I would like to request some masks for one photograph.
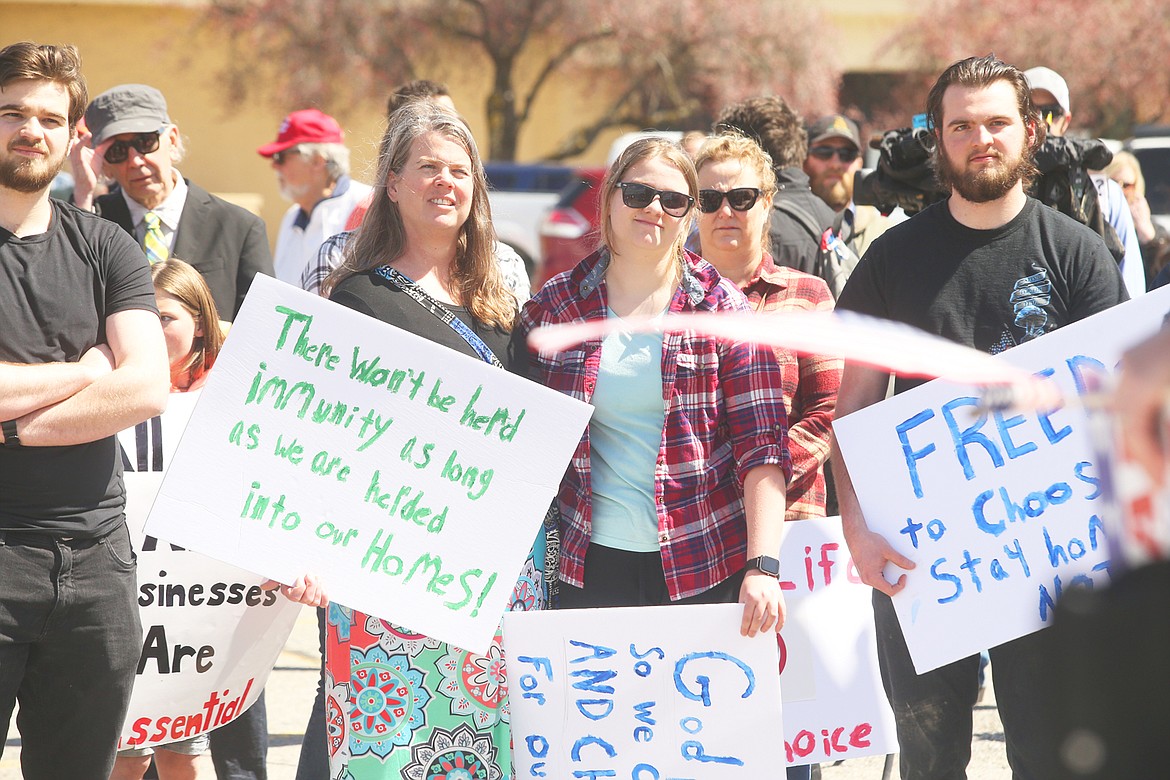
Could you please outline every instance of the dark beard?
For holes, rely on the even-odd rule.
[[[937,171],[939,182],[945,188],[950,188],[967,201],[974,203],[984,203],[997,200],[1005,196],[1013,187],[1031,173],[1032,163],[1024,151],[1012,161],[1004,157],[999,158],[1000,165],[993,169],[988,168],[964,172],[958,171],[940,143],[939,148]]]
[[[36,193],[49,187],[62,168],[66,157],[63,155],[57,160],[47,157],[37,160],[23,159],[18,157],[0,158],[0,186],[27,194]]]

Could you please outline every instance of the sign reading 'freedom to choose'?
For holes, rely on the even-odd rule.
[[[322,576],[329,599],[473,651],[488,647],[538,529],[592,410],[587,405],[467,356],[266,277],[257,277],[198,403],[148,520],[147,533],[289,584],[306,572]]]
[[[1079,403],[1037,412],[987,412],[979,408],[978,391],[937,380],[835,421],[833,425],[868,525],[916,564],[894,602],[915,668],[921,673],[1040,629],[1050,620],[1055,602],[1072,582],[1091,586],[1107,584],[1109,560],[1105,536],[1103,474],[1092,448],[1085,411]],[[1170,291],[1163,288],[1007,351],[1000,358],[1056,381],[1067,398],[1077,399],[1095,377],[1109,374],[1126,348],[1157,331],[1170,308]],[[890,582],[903,572],[887,571]]]

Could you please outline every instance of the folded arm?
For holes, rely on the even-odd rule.
[[[169,366],[159,318],[153,311],[134,309],[111,314],[106,320],[106,333],[114,368],[65,398],[23,415],[16,420],[21,440],[25,446],[66,446],[100,440],[158,414],[165,408],[169,387]]]

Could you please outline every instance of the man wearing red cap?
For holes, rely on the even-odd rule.
[[[294,203],[282,219],[274,256],[276,278],[299,287],[303,271],[325,239],[344,230],[346,220],[353,208],[372,192],[370,186],[349,179],[349,150],[343,143],[343,132],[336,120],[316,109],[293,111],[282,121],[276,141],[258,148],[259,155],[270,159],[277,176],[282,196]]]

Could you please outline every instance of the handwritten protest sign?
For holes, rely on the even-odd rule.
[[[1054,602],[1070,583],[1102,584],[1108,581],[1108,563],[1102,516],[1102,473],[1095,462],[1083,408],[1075,403],[1048,412],[986,414],[977,409],[977,391],[937,380],[833,423],[868,525],[917,564],[894,603],[916,669],[921,673],[1042,628],[1051,619]],[[999,358],[1051,378],[1073,399],[1083,392],[1092,373],[1112,371],[1124,349],[1156,331],[1170,307],[1170,290],[1161,289],[1007,351]],[[888,571],[891,581],[902,572]]]
[[[878,669],[870,587],[860,584],[844,541],[839,517],[789,523],[781,552],[781,583],[787,608],[787,620],[781,634],[781,681],[786,759],[789,764],[808,764],[899,752],[893,717],[883,690]]]
[[[144,634],[141,657],[119,748],[163,744],[202,734],[237,718],[257,700],[302,608],[271,591],[261,591],[259,577],[193,552],[180,549],[142,533],[145,518],[199,392],[172,396],[166,413],[118,435],[128,465],[124,477],[127,497],[126,514],[138,560],[138,598]]]
[[[257,277],[208,381],[149,518],[148,533],[287,584],[306,572],[321,575],[331,600],[471,650],[485,650],[592,408],[516,376],[267,277]]]
[[[504,619],[504,641],[508,662],[515,767],[519,778],[539,777],[703,778],[773,777],[783,762],[774,741],[781,728],[777,644],[768,633],[749,639],[739,635],[742,606],[725,604],[520,613],[508,613]]]

